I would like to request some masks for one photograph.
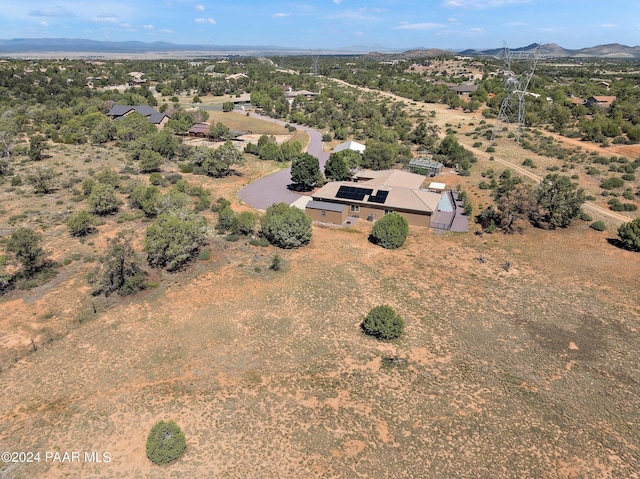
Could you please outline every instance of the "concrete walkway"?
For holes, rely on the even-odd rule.
[[[238,193],[238,197],[247,204],[259,210],[265,210],[274,203],[283,202],[291,204],[297,200],[302,196],[289,190],[288,187],[291,183],[291,168],[289,167],[259,179],[243,187]],[[321,135],[318,131],[308,127],[300,125],[293,125],[298,129],[302,130],[309,134],[310,141],[305,151],[319,159],[320,167],[321,171],[324,171],[324,166],[329,156],[330,152],[324,152],[322,148],[323,144]],[[250,112],[250,116],[273,123],[281,125],[286,125],[284,121],[267,117]]]

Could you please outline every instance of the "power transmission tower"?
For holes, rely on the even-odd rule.
[[[522,51],[511,51],[505,43],[499,56],[503,60],[505,67],[504,76],[505,74],[505,97],[501,105],[498,121],[493,131],[492,137],[494,138],[500,130],[501,131],[505,123],[516,123],[517,127],[515,135],[515,140],[519,143],[520,136],[524,127],[525,119],[525,98],[529,84],[533,75],[538,61],[540,57],[540,44],[538,44],[534,50]],[[520,73],[514,72],[517,66]]]
[[[315,56],[313,57],[312,72],[313,76],[318,76],[318,72],[319,66],[318,68],[319,62],[319,56]]]

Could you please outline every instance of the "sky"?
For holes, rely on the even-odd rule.
[[[609,43],[619,43],[632,46],[640,44],[640,3],[636,0],[610,0],[606,2],[591,0],[314,0],[299,1],[263,0],[97,0],[0,0],[0,38],[78,38],[115,41],[137,40],[146,42],[163,41],[180,44],[268,46],[322,49],[342,49],[357,46],[394,49],[427,48],[457,49],[502,47],[503,43],[513,48],[535,43],[556,43],[565,48],[580,48]]]

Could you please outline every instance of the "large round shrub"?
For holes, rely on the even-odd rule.
[[[205,218],[197,214],[183,210],[161,214],[146,231],[144,251],[148,254],[147,261],[152,267],[165,267],[170,271],[176,270],[193,257],[204,242],[207,228]]]
[[[178,425],[173,421],[164,422],[160,421],[153,426],[149,433],[146,443],[146,453],[148,458],[157,465],[167,464],[176,460],[184,454],[186,447],[186,443],[185,436]]]
[[[379,219],[374,225],[371,235],[371,241],[387,249],[397,249],[403,245],[409,233],[409,228],[407,220],[403,216],[396,212],[392,212]]]
[[[269,207],[262,218],[261,223],[261,231],[265,238],[273,245],[286,249],[295,248],[306,245],[310,242],[312,235],[312,223],[310,218],[300,209],[283,203],[278,203]]]
[[[111,185],[99,183],[92,188],[88,201],[90,213],[91,212],[98,215],[107,215],[113,213],[119,209],[119,207],[122,203],[122,201],[118,199],[115,193],[115,189]]]
[[[632,221],[622,224],[618,229],[618,235],[625,248],[634,251],[640,251],[640,218],[637,218]]]
[[[380,305],[371,309],[365,318],[361,325],[362,330],[367,334],[383,340],[389,340],[398,338],[402,333],[404,329],[404,320],[398,315],[394,309],[387,305]]]

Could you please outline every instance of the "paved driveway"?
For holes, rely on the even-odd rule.
[[[274,203],[283,202],[290,204],[297,200],[301,195],[294,193],[287,188],[291,183],[291,169],[290,167],[259,179],[244,187],[238,192],[238,197],[247,204],[259,210],[265,210]],[[295,125],[297,128],[307,132],[310,136],[310,141],[306,151],[319,159],[321,171],[324,171],[324,166],[328,158],[330,153],[322,151],[322,138],[320,133],[316,130],[305,126]],[[267,121],[285,126],[286,122],[252,113],[249,115]]]

